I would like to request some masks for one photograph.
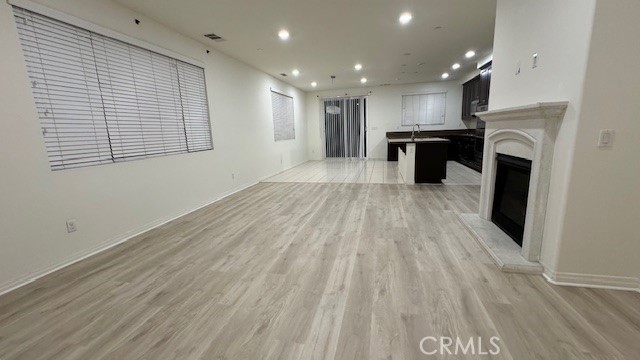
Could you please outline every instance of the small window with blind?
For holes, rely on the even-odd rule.
[[[14,14],[51,168],[55,170],[110,163],[150,157],[209,150],[213,149],[205,84],[204,69],[198,66],[14,6]]]
[[[415,124],[424,125],[440,125],[445,123],[446,93],[433,93],[429,94],[402,95],[402,120],[401,124],[404,126],[411,126]]]
[[[295,138],[294,111],[293,98],[278,92],[272,90],[271,93],[274,128],[274,137],[275,141],[290,140]]]

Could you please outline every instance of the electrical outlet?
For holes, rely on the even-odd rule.
[[[67,220],[66,225],[68,233],[71,233],[77,231],[76,220],[74,219],[70,219],[72,220]]]
[[[604,129],[600,131],[598,141],[598,147],[612,147],[614,138],[615,131],[610,129]]]

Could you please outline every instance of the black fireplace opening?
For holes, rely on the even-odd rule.
[[[502,154],[498,154],[494,196],[492,215],[492,221],[516,242],[520,246],[522,246],[523,237],[526,214],[528,194],[531,170],[531,161],[526,159]]]

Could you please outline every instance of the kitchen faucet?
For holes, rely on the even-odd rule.
[[[421,131],[420,129],[420,125],[416,123],[416,124],[413,125],[412,129],[411,140],[413,141],[415,138],[415,128],[417,125],[418,129],[418,133],[419,135]]]

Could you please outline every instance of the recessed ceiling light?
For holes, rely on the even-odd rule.
[[[363,84],[367,82],[367,79],[364,77],[360,79],[360,82]]]
[[[446,73],[444,73],[441,75],[442,79],[447,79],[449,76],[449,74],[445,72]]]
[[[317,85],[317,82],[313,81],[312,83],[311,81],[311,86],[314,87],[318,86]]]
[[[409,23],[412,19],[412,14],[408,12],[404,12],[406,13],[402,13],[399,18],[399,22],[403,25],[405,25]]]
[[[452,65],[452,69],[455,70],[459,69],[461,65],[458,63],[456,63]]]
[[[300,73],[298,69],[294,69],[293,68],[292,73],[294,76],[298,76]]]
[[[289,39],[290,34],[289,33],[287,30],[283,29],[279,31],[278,35],[281,40],[285,40]]]
[[[362,69],[362,65],[358,63],[354,65],[354,67],[356,71],[358,71]]]
[[[476,51],[471,50],[469,51],[465,54],[466,59],[467,58],[471,58],[474,57],[476,53],[474,52]]]

